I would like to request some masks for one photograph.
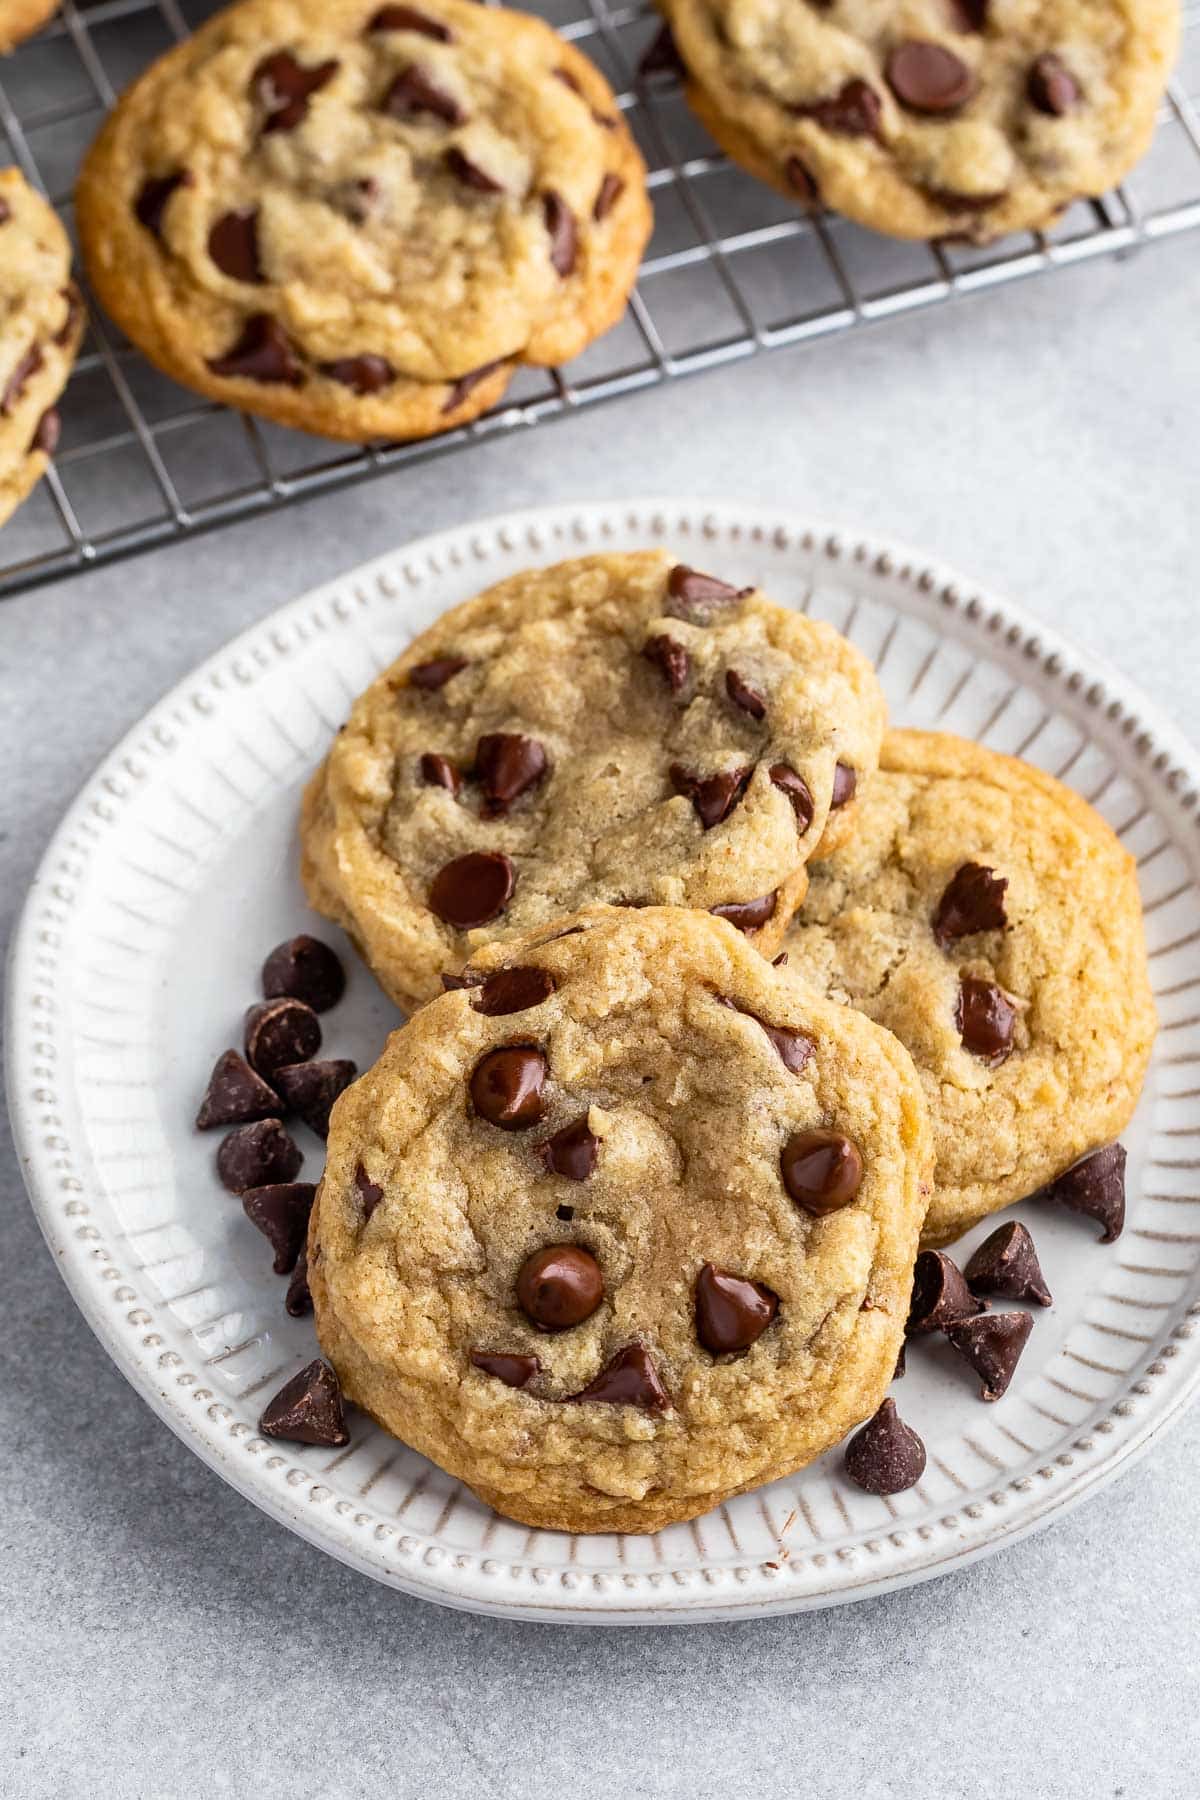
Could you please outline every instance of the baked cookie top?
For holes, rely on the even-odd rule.
[[[0,524],[5,520],[36,483],[57,443],[59,426],[54,404],[65,383],[76,353],[83,326],[82,302],[70,279],[71,249],[65,230],[48,203],[30,187],[16,168],[0,169]]]
[[[589,557],[515,575],[441,617],[358,700],[304,798],[303,877],[314,905],[346,926],[389,993],[406,1009],[428,999],[484,940],[513,936],[592,902],[674,904],[720,910],[771,951],[804,890],[804,864],[822,840],[826,848],[853,824],[855,785],[870,778],[882,734],[885,704],[869,663],[830,627],[652,551]]]
[[[785,190],[809,199],[816,193],[832,208],[873,227],[909,238],[955,233],[984,240],[1018,229],[1045,225],[1073,199],[1104,192],[1143,154],[1179,39],[1179,0],[907,0],[884,6],[873,0],[662,0],[689,72],[697,86],[696,107],[733,154]]]
[[[948,735],[892,730],[885,737],[880,769],[863,798],[855,839],[818,869],[786,943],[792,968],[893,1031],[911,1053],[924,1085],[936,1146],[935,1190],[925,1227],[925,1242],[946,1243],[983,1216],[1029,1195],[1124,1128],[1136,1105],[1156,1030],[1134,862],[1099,815],[1063,785],[1032,767]]]
[[[649,226],[643,164],[604,77],[539,19],[466,0],[422,0],[420,5],[380,5],[374,0],[241,0],[155,63],[126,93],[90,152],[79,181],[78,212],[88,267],[109,309],[155,359],[182,378],[259,409],[286,407],[323,429],[391,423],[396,399],[414,383],[436,387],[438,403],[514,358],[550,363],[569,357],[620,315]]]
[[[903,1333],[928,1171],[928,1134],[919,1085],[906,1052],[888,1034],[764,961],[730,925],[692,910],[594,908],[557,923],[552,934],[485,949],[472,966],[472,985],[437,998],[391,1038],[379,1062],[337,1101],[309,1237],[308,1266],[318,1332],[349,1397],[504,1513],[531,1524],[574,1531],[656,1529],[809,1462],[875,1409],[893,1372]]]

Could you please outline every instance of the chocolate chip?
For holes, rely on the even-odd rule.
[[[793,1201],[814,1216],[821,1217],[843,1208],[855,1199],[862,1183],[864,1172],[861,1154],[855,1144],[843,1134],[822,1130],[808,1130],[793,1134],[784,1147],[781,1157],[781,1172],[784,1185]]]
[[[457,798],[461,785],[461,774],[450,759],[438,753],[427,752],[421,755],[419,766],[422,783],[426,785],[441,787]]]
[[[1036,109],[1051,116],[1060,117],[1071,111],[1082,99],[1082,89],[1062,60],[1052,53],[1046,53],[1036,58],[1029,71],[1027,79],[1027,91],[1030,102]]]
[[[772,959],[771,966],[777,968],[786,967],[789,960],[788,953],[786,950],[780,952],[777,956]]]
[[[7,223],[11,220],[12,214],[11,208],[8,202],[0,197],[0,225]]]
[[[844,1464],[847,1477],[865,1491],[877,1495],[891,1495],[912,1488],[920,1479],[926,1467],[926,1452],[920,1437],[900,1420],[894,1400],[886,1398],[874,1416],[850,1439],[845,1452]]]
[[[361,1162],[356,1165],[355,1176],[355,1183],[362,1205],[364,1225],[369,1220],[384,1197],[383,1188],[371,1180]]]
[[[778,891],[774,890],[769,894],[743,902],[732,902],[714,906],[708,909],[712,915],[724,919],[740,931],[747,932],[758,929],[774,916],[778,902]]]
[[[258,245],[258,208],[239,211],[230,211],[216,220],[209,233],[208,252],[215,265],[232,279],[249,284],[258,284],[264,280]]]
[[[470,1356],[471,1364],[485,1373],[498,1379],[508,1387],[518,1389],[525,1387],[540,1371],[540,1360],[533,1355],[486,1352],[472,1349]]]
[[[476,745],[473,776],[482,786],[484,796],[483,817],[504,816],[517,798],[541,782],[546,775],[548,762],[544,748],[538,740],[521,734],[496,733],[481,735]]]
[[[238,378],[271,384],[302,385],[305,379],[304,370],[291,341],[272,315],[260,313],[249,316],[239,338],[223,355],[207,360],[207,365],[213,373],[226,378]]]
[[[670,26],[663,23],[639,59],[637,75],[643,79],[655,75],[680,76],[687,72]]]
[[[161,240],[163,215],[168,201],[178,188],[191,185],[193,179],[189,171],[180,171],[166,176],[148,178],[141,186],[133,207],[136,218],[153,236]]]
[[[314,1184],[286,1182],[259,1186],[243,1191],[242,1202],[245,1215],[269,1241],[275,1253],[274,1272],[278,1275],[290,1273],[294,1268],[305,1239],[309,1217],[316,1190]]]
[[[932,929],[935,942],[943,949],[954,940],[979,932],[1004,928],[1008,923],[1003,899],[1008,885],[1007,878],[997,876],[992,869],[974,862],[967,862],[960,866],[943,892],[933,917]]]
[[[327,1138],[332,1107],[340,1095],[354,1080],[357,1074],[357,1065],[351,1060],[336,1059],[302,1062],[277,1068],[272,1071],[272,1078],[289,1110],[297,1115],[321,1138]]]
[[[708,1262],[702,1268],[696,1280],[694,1292],[697,1337],[704,1348],[716,1355],[746,1350],[758,1339],[775,1318],[779,1305],[778,1295],[765,1285],[735,1275]]]
[[[61,417],[56,408],[50,407],[41,415],[29,447],[30,453],[40,453],[52,458],[57,448],[61,435]]]
[[[690,799],[704,830],[709,830],[725,820],[738,804],[754,772],[753,765],[723,771],[704,777],[686,769],[680,763],[670,765],[669,775],[676,793]]]
[[[732,703],[758,721],[764,718],[766,709],[765,699],[761,693],[746,682],[736,670],[729,669],[726,674],[726,691]]]
[[[466,115],[456,98],[438,85],[432,75],[418,65],[411,65],[399,73],[389,86],[380,103],[381,110],[393,118],[406,121],[426,113],[454,126],[465,123]]]
[[[256,66],[251,79],[251,94],[264,108],[267,115],[263,127],[264,133],[295,130],[307,115],[309,99],[332,79],[340,66],[337,60],[329,60],[311,68],[305,68],[290,51],[281,50],[266,57]]]
[[[325,1447],[341,1447],[350,1441],[345,1424],[340,1384],[332,1366],[317,1358],[285,1384],[267,1405],[259,1419],[259,1429],[265,1436]]]
[[[486,1016],[503,1016],[541,1005],[555,991],[556,983],[549,971],[535,966],[516,966],[498,970],[484,979],[471,1003],[474,1010]]]
[[[852,78],[846,82],[837,94],[815,102],[792,106],[788,109],[798,116],[811,119],[824,130],[841,135],[878,137],[882,113],[882,103],[877,93],[867,82],[859,78]]]
[[[446,402],[442,408],[442,416],[454,411],[464,403],[474,389],[478,385],[502,366],[502,362],[498,360],[481,366],[459,377],[451,386]]]
[[[223,1139],[217,1154],[217,1172],[222,1183],[231,1193],[240,1194],[251,1188],[294,1180],[303,1162],[302,1154],[277,1117],[239,1126]]]
[[[848,804],[855,796],[857,784],[856,771],[850,766],[839,761],[835,765],[830,804],[830,811],[836,811]]]
[[[802,1031],[796,1028],[771,1026],[757,1014],[730,997],[717,995],[718,1002],[755,1021],[771,1042],[787,1069],[793,1073],[801,1073],[816,1051],[816,1043]]]
[[[374,14],[367,28],[368,32],[405,31],[416,33],[438,42],[448,43],[453,41],[453,34],[447,26],[410,6],[400,4],[384,6]]]
[[[43,367],[44,358],[40,346],[34,344],[17,362],[0,396],[0,416],[9,417],[16,404],[21,398],[27,381]]]
[[[228,1049],[217,1059],[195,1122],[198,1130],[245,1123],[275,1117],[280,1109],[279,1095],[248,1064],[238,1052]]]
[[[408,673],[408,684],[423,691],[437,691],[446,685],[451,678],[469,665],[467,658],[450,656],[433,659],[412,668]]]
[[[984,1311],[986,1306],[971,1293],[960,1269],[943,1251],[926,1250],[920,1253],[916,1260],[906,1333],[911,1336],[928,1334]]]
[[[458,146],[452,146],[445,152],[445,163],[451,174],[465,185],[481,193],[494,194],[505,192],[503,183],[495,180],[470,159]]]
[[[64,346],[74,338],[83,310],[83,300],[77,289],[72,284],[60,291],[66,304],[66,313],[63,324],[52,340],[58,346]]]
[[[317,364],[319,372],[361,396],[379,392],[395,380],[395,371],[386,358],[370,353],[364,353]]]
[[[811,793],[805,780],[787,763],[780,762],[770,766],[768,773],[771,782],[786,795],[791,804],[797,820],[798,835],[803,836],[811,825],[815,809]]]
[[[964,32],[982,32],[986,25],[990,0],[949,0],[949,7],[952,17],[952,24],[958,29]]]
[[[264,961],[261,978],[264,996],[268,999],[291,997],[303,1002],[316,1012],[322,1013],[339,1002],[345,990],[345,974],[339,958],[330,947],[308,934],[301,934],[276,946]]]
[[[1101,1243],[1111,1243],[1121,1235],[1125,1219],[1125,1179],[1126,1152],[1121,1144],[1111,1144],[1093,1152],[1059,1176],[1042,1191],[1039,1197],[1056,1202],[1099,1223],[1102,1228]]]
[[[578,246],[578,235],[574,214],[560,194],[550,189],[542,197],[543,216],[550,243],[550,261],[560,277],[567,278],[575,268]]]
[[[299,1318],[309,1315],[313,1310],[313,1304],[308,1282],[308,1265],[306,1249],[302,1245],[285,1296],[285,1309],[290,1316]]]
[[[931,202],[947,211],[979,214],[998,204],[1006,198],[1007,190],[999,190],[985,194],[966,194],[942,187],[923,184],[922,190]],[[970,245],[973,241],[970,235],[945,234],[933,241],[946,244],[963,243]]]
[[[252,1068],[269,1080],[274,1070],[284,1065],[303,1062],[315,1055],[321,1044],[321,1029],[315,1011],[304,1002],[290,997],[282,997],[251,1006],[245,1016],[245,1055]]]
[[[522,1266],[516,1284],[517,1301],[527,1317],[540,1329],[547,1332],[558,1332],[582,1323],[596,1311],[604,1296],[603,1276],[596,1258],[580,1245],[550,1245],[532,1254]]]
[[[441,979],[443,990],[447,992],[476,988],[484,982],[485,976],[479,971],[465,968],[457,973],[443,973]]]
[[[975,91],[976,81],[968,65],[945,46],[930,41],[908,40],[893,48],[888,56],[885,71],[887,81],[897,99],[911,110],[928,115],[944,114],[960,108]]]
[[[1033,1317],[1029,1312],[1015,1311],[987,1315],[961,1321],[948,1327],[945,1334],[953,1347],[963,1355],[982,1379],[981,1399],[992,1403],[1002,1397],[1010,1384],[1018,1362],[1032,1329]]]
[[[661,1411],[669,1409],[672,1401],[644,1345],[634,1343],[616,1353],[594,1380],[578,1393],[567,1398],[570,1403],[592,1402],[637,1405],[647,1409]]]
[[[524,1130],[538,1123],[544,1115],[547,1106],[543,1091],[548,1069],[546,1057],[540,1049],[527,1045],[509,1045],[487,1052],[476,1065],[470,1079],[470,1094],[476,1115],[503,1130]]]
[[[974,1293],[1000,1296],[1012,1299],[1031,1299],[1043,1306],[1049,1306],[1053,1300],[1043,1276],[1032,1237],[1026,1227],[1017,1220],[1002,1225],[992,1232],[972,1254],[964,1270],[965,1280]]]
[[[472,852],[446,863],[434,878],[429,891],[428,904],[436,916],[456,929],[464,930],[484,925],[500,915],[515,887],[515,874],[511,860],[503,852]]]
[[[598,1155],[599,1141],[589,1128],[588,1115],[584,1114],[571,1124],[563,1128],[549,1139],[536,1147],[536,1152],[548,1172],[555,1173],[575,1182],[582,1182],[592,1175]]]
[[[678,563],[670,569],[667,580],[668,613],[697,625],[708,625],[721,609],[736,604],[755,591],[752,586],[738,590],[722,580]]]
[[[789,186],[801,200],[811,205],[819,201],[819,190],[816,182],[810,171],[799,157],[793,154],[787,157],[784,166],[784,174]]]
[[[659,668],[672,693],[679,693],[687,683],[691,668],[691,658],[685,646],[666,635],[657,635],[647,641],[641,653],[644,658]]]
[[[593,206],[593,220],[598,223],[607,217],[625,189],[625,181],[610,170],[604,175]]]
[[[954,1020],[965,1048],[993,1067],[999,1066],[1011,1053],[1017,1012],[1008,996],[997,984],[973,977],[962,977]]]

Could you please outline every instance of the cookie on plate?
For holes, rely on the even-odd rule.
[[[928,1125],[913,1064],[895,1038],[762,959],[730,925],[693,910],[595,908],[558,922],[551,934],[486,948],[471,967],[470,985],[436,999],[390,1039],[378,1064],[338,1100],[309,1233],[308,1272],[319,1338],[351,1399],[510,1518],[569,1531],[652,1531],[808,1463],[875,1410],[893,1373],[903,1334],[929,1171]]]
[[[83,331],[83,303],[70,278],[71,248],[64,228],[47,202],[29,186],[16,168],[0,169],[0,526],[27,496],[44,473],[59,439],[59,417],[54,405],[66,383]]]
[[[520,934],[588,903],[669,904],[714,909],[754,935],[760,950],[772,954],[805,887],[804,864],[819,845],[828,850],[854,825],[856,784],[868,784],[885,719],[881,690],[865,658],[828,626],[654,552],[593,556],[515,575],[442,616],[359,698],[305,796],[302,825],[303,875],[312,904],[346,927],[387,991],[407,1010],[428,999],[483,941]]]
[[[58,0],[0,0],[0,54],[7,53],[19,43],[34,33],[57,11]]]
[[[1032,767],[949,735],[894,730],[886,735],[879,769],[863,799],[855,839],[818,869],[786,943],[792,968],[893,1031],[911,1053],[925,1087],[938,1159],[924,1242],[947,1243],[981,1218],[1038,1190],[1092,1149],[1117,1137],[1136,1107],[1156,1030],[1134,861],[1102,818],[1065,786]]]
[[[903,238],[963,237],[983,243],[1008,232],[1045,227],[1074,199],[1101,194],[1124,176],[1147,149],[1179,39],[1179,0],[908,0],[902,6],[881,6],[872,0],[661,0],[688,72],[688,99],[717,139],[749,171],[805,203],[817,200],[869,227]]]
[[[241,0],[155,63],[124,96],[86,157],[76,203],[84,256],[98,296],[129,337],[167,374],[207,395],[278,421],[336,438],[419,437],[468,421],[501,397],[517,361],[552,364],[575,355],[621,316],[650,225],[644,166],[607,83],[590,62],[539,19],[466,0],[421,0],[419,5],[380,5],[377,0]]]

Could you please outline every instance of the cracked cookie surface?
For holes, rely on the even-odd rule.
[[[437,998],[391,1037],[378,1063],[338,1100],[309,1234],[308,1270],[319,1338],[352,1400],[507,1516],[553,1529],[647,1531],[706,1511],[734,1493],[802,1467],[874,1411],[892,1375],[903,1333],[929,1171],[928,1126],[908,1053],[887,1033],[762,959],[729,925],[692,910],[595,908],[559,922],[550,935],[485,949],[472,966],[472,985]]]
[[[911,1053],[925,1087],[936,1147],[935,1190],[924,1229],[927,1244],[947,1243],[981,1218],[1032,1193],[1125,1127],[1136,1106],[1156,1031],[1134,861],[1102,818],[1077,795],[1036,769],[950,735],[891,730],[885,737],[880,768],[863,801],[855,839],[813,872],[810,890],[786,940],[791,967],[891,1030]]]

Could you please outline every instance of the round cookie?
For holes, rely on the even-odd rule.
[[[891,1030],[911,1053],[924,1085],[936,1147],[935,1189],[924,1230],[925,1244],[948,1243],[981,1218],[1033,1193],[1125,1127],[1136,1106],[1156,1031],[1134,861],[1098,814],[1061,783],[1025,764],[948,735],[894,730],[885,737],[880,767],[864,797],[854,840],[813,873],[809,894],[786,940],[791,967]]]
[[[57,10],[59,0],[0,0],[0,55],[9,52],[19,43],[37,31]]]
[[[77,190],[77,213],[87,269],[101,301],[131,339],[165,372],[200,392],[271,419],[336,438],[419,437],[468,421],[500,398],[518,361],[552,364],[575,355],[621,316],[650,226],[644,166],[607,83],[590,62],[537,18],[464,0],[381,6],[378,0],[241,0],[156,62],[121,99],[87,156]]]
[[[662,0],[689,77],[688,100],[724,148],[754,174],[806,203],[818,200],[864,225],[903,238],[960,237],[983,243],[1012,231],[1043,228],[1076,198],[1103,193],[1121,178],[1146,151],[1179,38],[1179,0],[911,0],[888,8],[868,0]]]
[[[30,187],[16,168],[0,169],[0,526],[29,494],[46,469],[58,441],[59,419],[54,404],[66,383],[82,335],[84,320],[81,298],[70,278],[71,248],[65,230],[48,203]]]
[[[303,876],[312,904],[347,928],[384,987],[407,1010],[422,1002],[485,941],[521,934],[588,903],[668,904],[720,910],[772,954],[805,887],[804,864],[819,844],[827,851],[854,825],[855,787],[875,766],[885,717],[881,691],[867,660],[828,626],[672,561],[661,551],[594,556],[517,574],[442,616],[361,696],[305,795],[302,824]]]
[[[472,986],[439,997],[391,1037],[378,1064],[337,1101],[307,1245],[318,1336],[350,1399],[475,1490],[486,1504],[529,1525],[572,1531],[652,1531],[807,1464],[875,1410],[892,1376],[905,1326],[917,1240],[927,1195],[929,1138],[920,1089],[906,1051],[885,1032],[764,961],[729,924],[691,910],[594,908],[557,923],[552,934],[485,949],[472,967]]]

